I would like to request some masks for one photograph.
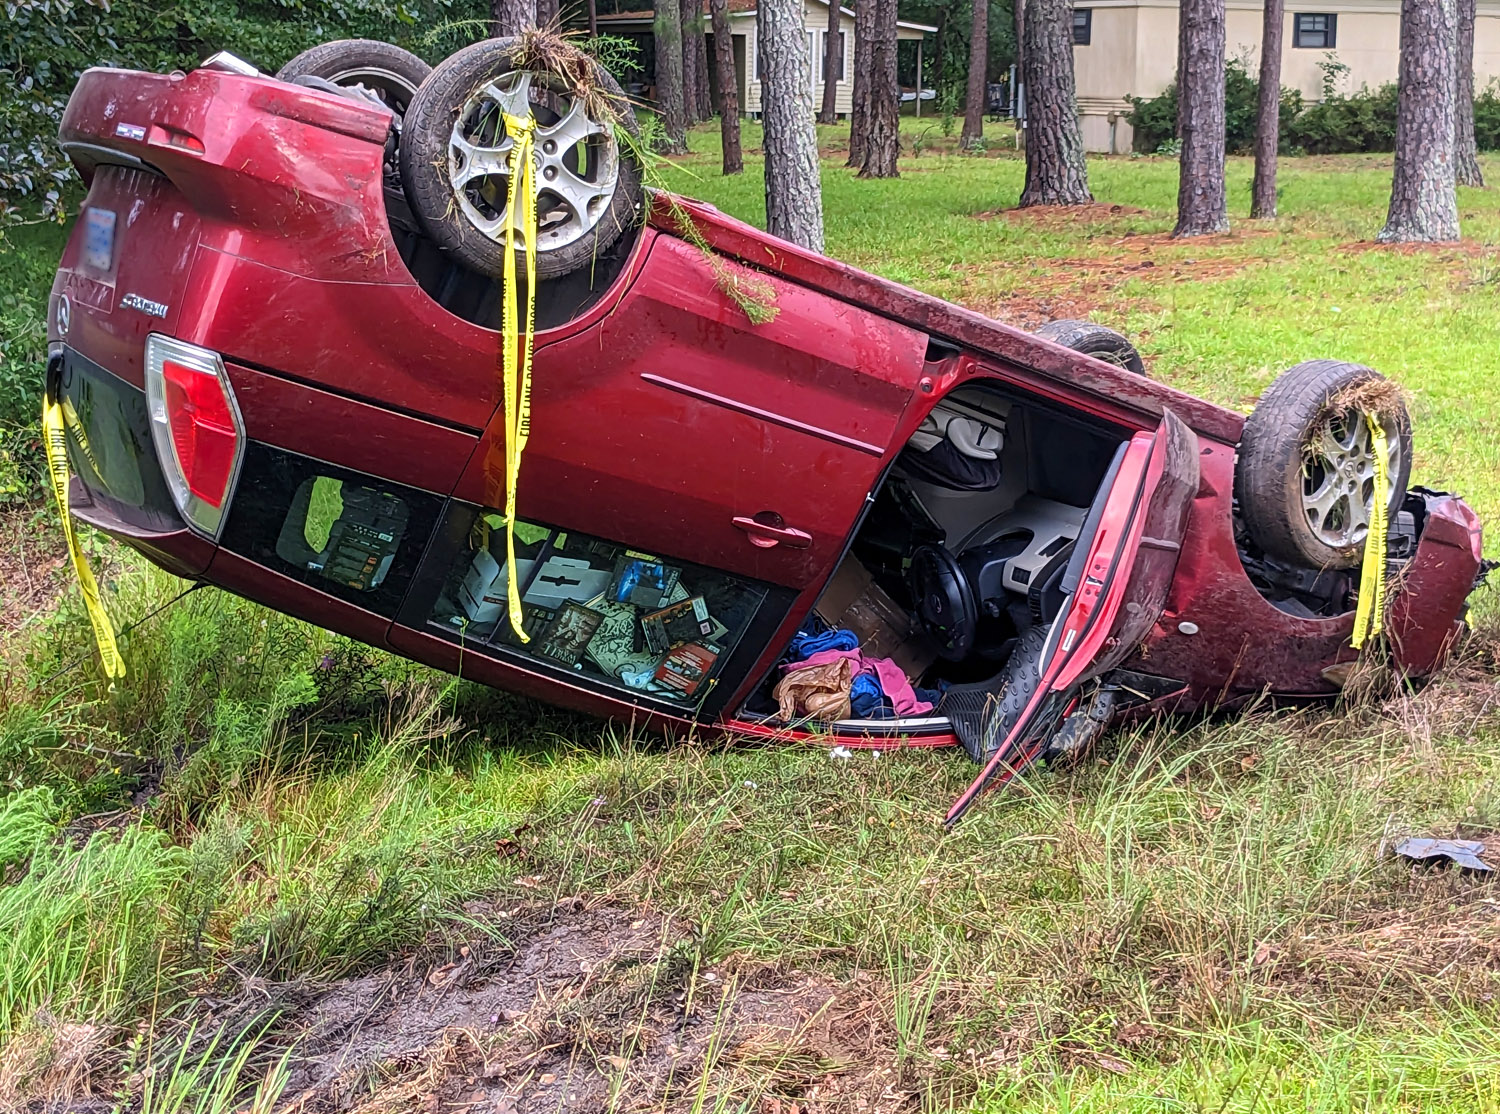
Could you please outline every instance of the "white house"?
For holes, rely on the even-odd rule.
[[[741,113],[757,116],[761,109],[761,84],[758,77],[755,0],[729,0],[730,22]],[[820,107],[824,80],[824,66],[829,8],[827,0],[803,0],[806,43],[812,57],[811,75],[814,108]],[[854,15],[851,9],[840,7],[839,32],[842,63],[836,79],[836,110],[842,117],[851,111],[854,49]],[[600,33],[622,34],[634,37],[649,37],[655,10],[641,10],[597,15]],[[921,73],[923,37],[936,31],[935,27],[904,21],[898,21],[898,42],[915,42],[916,72]],[[654,81],[654,52],[647,56],[651,64],[639,93],[650,100]],[[714,65],[713,39],[709,34],[710,65]]]

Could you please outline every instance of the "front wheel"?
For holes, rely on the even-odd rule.
[[[286,63],[277,74],[278,79],[291,82],[301,78],[323,80],[345,89],[363,89],[388,106],[399,120],[405,113],[417,90],[431,71],[427,63],[404,49],[381,41],[365,39],[349,39],[323,43],[299,54]]]
[[[1360,564],[1376,498],[1383,500],[1391,516],[1400,508],[1410,473],[1412,450],[1410,419],[1399,388],[1366,366],[1330,360],[1313,360],[1294,366],[1276,379],[1245,422],[1235,472],[1235,492],[1241,517],[1252,541],[1267,555],[1310,569],[1347,569]],[[1385,490],[1377,492],[1376,452],[1370,418],[1376,419],[1386,435]]]

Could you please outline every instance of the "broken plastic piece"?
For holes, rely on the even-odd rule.
[[[1394,847],[1394,854],[1415,862],[1430,862],[1436,860],[1445,860],[1453,863],[1462,869],[1485,873],[1493,872],[1494,868],[1478,857],[1485,851],[1485,843],[1472,840],[1443,839],[1408,837],[1397,842]]]

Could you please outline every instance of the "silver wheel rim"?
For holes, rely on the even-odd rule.
[[[1351,409],[1323,420],[1305,449],[1301,487],[1304,518],[1316,538],[1331,548],[1343,550],[1363,544],[1368,532],[1375,501],[1375,448],[1364,410]],[[1387,485],[1383,497],[1388,508],[1395,495],[1403,463],[1401,439],[1396,428],[1387,429]]]
[[[449,141],[448,173],[455,203],[478,233],[497,243],[503,242],[512,140],[504,126],[502,112],[519,117],[531,113],[537,121],[533,149],[533,168],[537,191],[538,252],[555,251],[578,241],[599,225],[609,208],[618,181],[620,156],[617,138],[608,123],[591,118],[583,100],[564,88],[554,88],[550,79],[519,70],[485,84],[471,96],[457,116]]]

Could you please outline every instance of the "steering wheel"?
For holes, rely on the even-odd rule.
[[[974,642],[978,619],[978,612],[972,589],[954,556],[944,546],[924,544],[913,553],[908,579],[916,604],[917,615],[922,627],[937,641],[940,657],[957,662],[967,656]]]

